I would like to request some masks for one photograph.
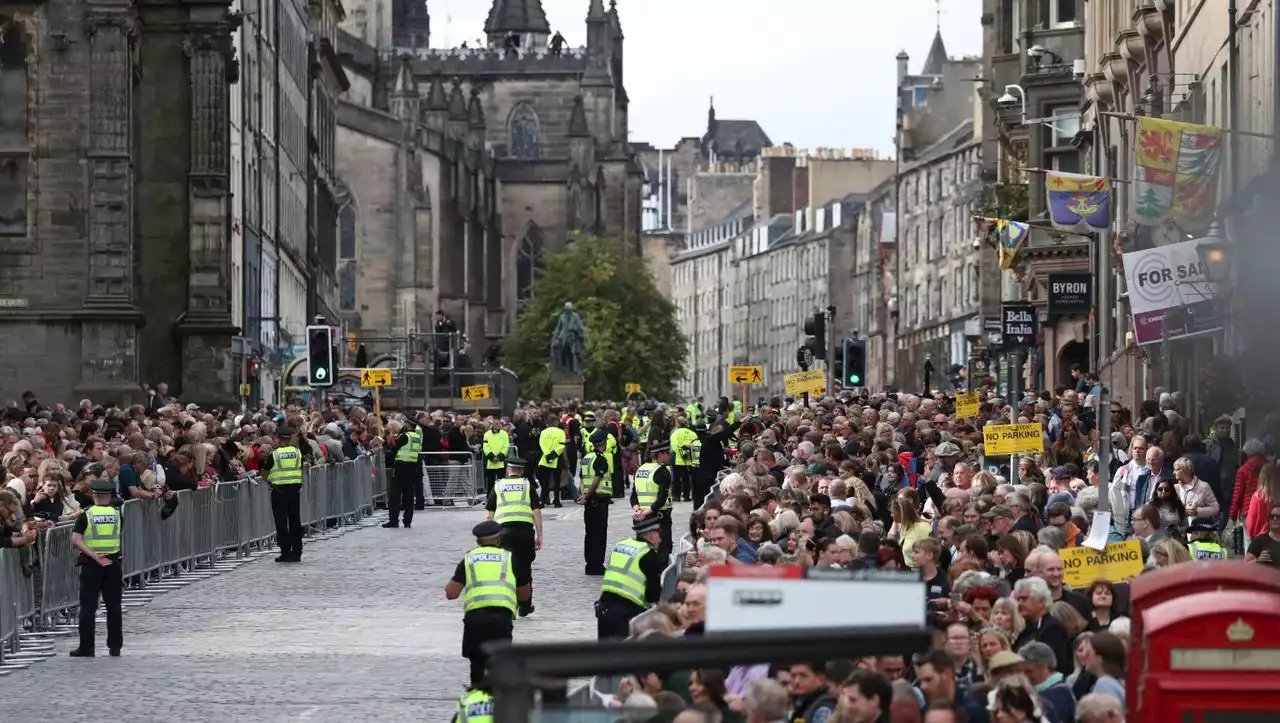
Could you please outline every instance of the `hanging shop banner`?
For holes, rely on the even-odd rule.
[[[1035,346],[1039,327],[1039,319],[1038,312],[1034,305],[1029,303],[1021,303],[1007,302],[1002,305],[1002,325],[1003,345],[1006,350],[1018,348],[1023,348]]]
[[[1093,281],[1092,275],[1088,273],[1056,273],[1048,275],[1047,292],[1047,311],[1050,316],[1063,316],[1070,315],[1087,316],[1091,310]]]
[[[1123,264],[1134,327],[1135,339],[1140,345],[1210,333],[1221,329],[1221,320],[1215,300],[1215,288],[1206,278],[1197,248],[1209,239],[1197,239],[1189,241],[1124,254]]]

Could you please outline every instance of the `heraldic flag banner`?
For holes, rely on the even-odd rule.
[[[1069,173],[1048,171],[1046,175],[1047,204],[1052,225],[1059,230],[1085,232],[1104,230],[1109,227],[1111,219],[1111,187],[1108,178]]]
[[[1140,116],[1137,120],[1136,168],[1133,189],[1135,199],[1132,216],[1135,223],[1146,225],[1158,225],[1172,220],[1186,231],[1204,228],[1211,222],[1217,203],[1217,192],[1223,132],[1219,128]]]
[[[1000,219],[995,222],[999,236],[999,267],[1006,270],[1012,268],[1018,254],[1027,240],[1030,228],[1027,224],[1010,220]]]

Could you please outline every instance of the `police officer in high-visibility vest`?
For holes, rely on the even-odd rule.
[[[489,429],[485,432],[482,443],[485,466],[484,477],[486,494],[492,490],[496,481],[503,476],[506,458],[511,446],[511,440],[504,423],[501,419],[491,419]]]
[[[304,473],[303,466],[303,456],[294,430],[285,424],[276,429],[277,447],[263,458],[261,469],[270,486],[271,507],[277,532],[277,544],[281,552],[275,562],[289,563],[301,561],[303,530],[301,522],[300,499]]]
[[[552,417],[548,419],[548,426],[539,434],[539,444],[541,451],[541,458],[538,463],[537,478],[541,486],[542,498],[556,507],[561,507],[560,486],[567,438],[564,430],[560,426],[560,421]]]
[[[114,483],[106,479],[94,479],[91,484],[93,503],[75,520],[71,545],[81,553],[77,562],[80,566],[79,646],[68,654],[73,657],[93,657],[95,653],[96,624],[95,618],[100,596],[106,609],[107,643],[110,656],[119,656],[123,644],[122,621],[122,600],[123,586],[121,558],[122,548],[122,516],[119,509],[112,505],[115,488]]]
[[[523,475],[524,460],[511,451],[507,458],[507,476],[496,482],[486,501],[487,518],[501,525],[501,546],[512,553],[515,578],[518,586],[531,588],[532,578],[532,564],[543,541],[542,503],[536,486]],[[520,600],[518,612],[521,617],[531,614],[534,610],[531,593]]]
[[[629,637],[629,626],[631,619],[643,612],[647,604],[657,604],[662,592],[662,575],[668,563],[667,557],[658,551],[662,541],[660,516],[646,515],[633,521],[633,535],[616,543],[610,552],[596,608],[598,640]]]
[[[685,417],[678,417],[676,421],[677,426],[670,435],[670,445],[674,453],[673,484],[673,496],[678,501],[693,501],[693,473],[696,468],[696,464],[692,457],[692,445],[697,442],[697,434],[691,427],[689,420]]]
[[[472,687],[479,686],[483,680],[488,657],[481,648],[486,642],[497,640],[511,640],[519,601],[527,599],[529,591],[528,584],[521,584],[517,581],[514,556],[510,551],[499,546],[499,539],[503,532],[502,526],[492,521],[485,521],[475,526],[472,531],[477,540],[477,546],[466,554],[456,568],[453,576],[445,588],[446,599],[453,600],[462,595],[464,606],[462,655],[470,660],[470,679]]]
[[[580,470],[580,483],[583,491],[578,503],[584,506],[584,546],[585,574],[593,576],[605,575],[605,552],[608,536],[608,519],[613,487],[613,460],[607,453],[610,435],[601,428],[591,434],[589,441],[591,448],[583,457]]]
[[[487,686],[479,685],[471,689],[461,697],[458,701],[453,723],[494,723],[494,698]]]
[[[393,424],[391,428],[395,436],[391,444],[394,455],[392,474],[388,480],[387,502],[388,514],[388,521],[383,524],[384,528],[400,528],[402,515],[404,528],[410,529],[415,509],[415,499],[417,488],[422,480],[423,471],[421,459],[422,443],[422,435],[413,422],[406,419],[398,426]]]
[[[649,451],[652,461],[643,465],[637,470],[631,496],[631,501],[633,508],[633,519],[639,519],[654,513],[659,516],[662,533],[662,543],[659,552],[664,556],[671,554],[672,512],[673,503],[671,486],[672,478],[669,466],[671,455],[670,446],[664,441],[651,444]]]
[[[1205,560],[1226,560],[1229,556],[1227,550],[1218,543],[1216,531],[1212,524],[1197,521],[1188,526],[1188,536],[1190,541],[1188,549],[1193,559],[1198,561]]]

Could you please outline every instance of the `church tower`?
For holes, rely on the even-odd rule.
[[[509,36],[518,36],[520,48],[525,50],[546,48],[551,34],[550,26],[540,0],[494,0],[485,26],[485,30],[490,48],[503,48]]]
[[[392,0],[392,33],[394,49],[398,52],[410,52],[428,48],[430,39],[430,19],[426,0]]]

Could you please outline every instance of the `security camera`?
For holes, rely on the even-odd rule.
[[[1034,45],[1027,50],[1028,57],[1035,58],[1042,58],[1046,52],[1044,47],[1039,45]]]
[[[1018,107],[1018,99],[1009,92],[1006,92],[998,98],[997,101],[998,106],[1005,109]]]
[[[979,236],[975,236],[972,241],[972,248],[975,250],[980,250],[982,244],[982,240]]]

